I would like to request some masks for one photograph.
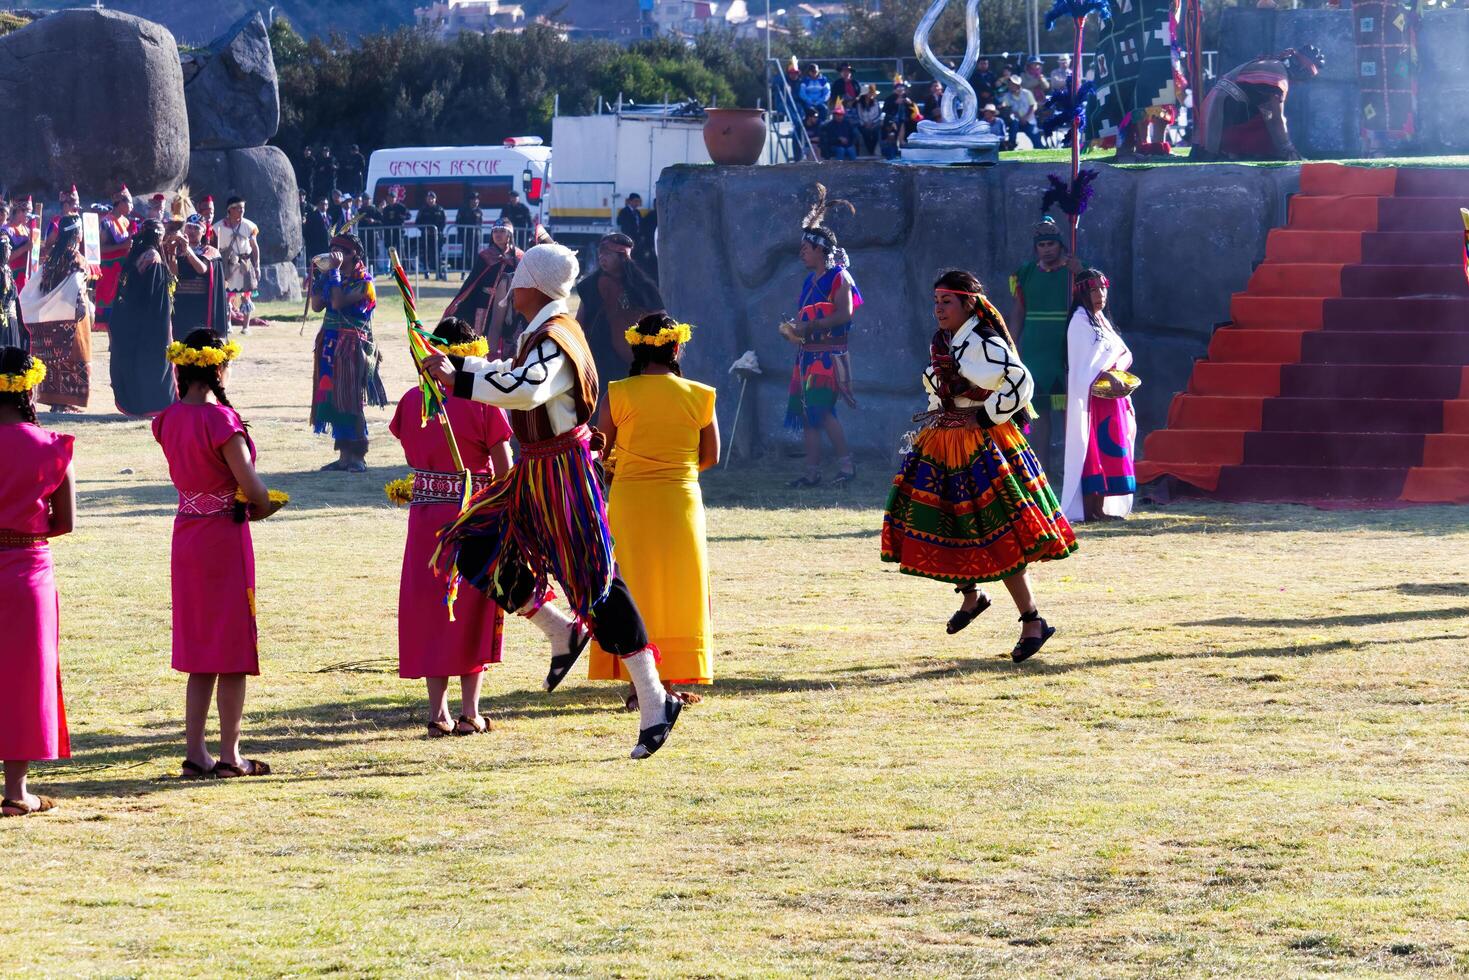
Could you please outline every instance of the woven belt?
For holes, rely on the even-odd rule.
[[[178,516],[197,517],[210,517],[233,513],[235,500],[233,493],[195,492],[179,491]]]
[[[48,542],[46,536],[4,530],[0,530],[0,550],[31,548],[41,546],[46,546]]]
[[[580,445],[584,446],[590,444],[592,433],[589,426],[582,424],[567,432],[547,440],[522,444],[522,455],[526,458],[546,458],[568,452]]]
[[[433,471],[414,469],[411,505],[450,503],[457,504],[463,501],[464,482],[462,473]],[[471,474],[471,488],[473,493],[477,494],[490,485],[492,481],[488,474]]]
[[[956,428],[983,428],[979,409],[957,409],[943,409],[914,415],[912,421],[920,424],[925,428],[951,429]]]

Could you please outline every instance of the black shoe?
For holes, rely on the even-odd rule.
[[[569,653],[553,655],[544,683],[545,692],[551,693],[559,686],[581,655],[592,638],[591,631],[579,623],[574,623],[570,626],[571,634]]]
[[[954,613],[950,618],[946,626],[946,631],[950,636],[963,630],[991,606],[991,601],[985,593],[980,592],[978,604],[974,610],[967,611],[962,608]],[[963,595],[967,595],[974,591],[972,587],[956,587],[955,592]]]
[[[788,488],[794,489],[805,488],[811,488],[819,486],[822,481],[819,475],[813,476],[803,476],[790,481],[786,484]]]
[[[844,486],[850,483],[856,479],[856,472],[855,467],[849,471],[839,471],[832,481],[833,486]]]
[[[1040,622],[1042,630],[1041,635],[1036,637],[1022,637],[1012,651],[1011,657],[1013,662],[1020,663],[1035,655],[1056,632],[1055,628],[1049,626],[1045,620],[1039,616],[1038,611],[1033,610],[1022,615],[1019,620],[1021,623]]]
[[[684,705],[679,698],[665,696],[665,717],[663,721],[640,731],[637,745],[633,748],[630,759],[643,759],[649,757],[662,747],[678,718]]]

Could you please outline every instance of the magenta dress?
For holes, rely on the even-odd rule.
[[[0,759],[16,761],[52,760],[71,756],[59,667],[59,602],[49,545],[44,541],[23,544],[13,536],[43,535],[49,531],[49,499],[61,484],[72,459],[73,438],[25,423],[0,425],[0,536],[0,578],[0,628],[5,632],[0,647]]]
[[[430,568],[438,531],[458,517],[461,486],[441,426],[435,419],[421,427],[422,394],[416,387],[401,397],[389,429],[402,445],[407,461],[414,470],[413,502],[410,507],[399,594],[399,672],[401,678],[448,677],[482,672],[484,665],[501,661],[503,613],[494,602],[476,589],[461,589],[454,607],[454,621],[450,622],[445,601],[446,585]],[[445,403],[463,461],[472,473],[484,476],[475,481],[476,489],[488,483],[490,449],[512,437],[507,417],[500,408],[452,397]]]
[[[232,516],[237,483],[223,455],[223,448],[234,435],[244,435],[252,462],[256,457],[255,448],[235,410],[221,405],[174,402],[153,419],[153,433],[163,450],[180,500],[174,526],[171,563],[173,639],[172,668],[185,673],[258,675],[259,669],[255,607],[255,570],[249,522],[236,523]]]

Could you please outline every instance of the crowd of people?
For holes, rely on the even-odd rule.
[[[895,158],[922,120],[944,121],[944,85],[936,80],[912,86],[901,76],[893,77],[885,97],[876,82],[859,83],[849,62],[839,64],[835,82],[814,61],[803,64],[793,55],[785,68],[784,83],[806,139],[795,140],[798,160],[809,150],[817,160],[850,160],[866,157]],[[1015,149],[1022,133],[1034,148],[1044,145],[1040,124],[1045,117],[1048,94],[1071,86],[1071,55],[1058,54],[1049,73],[1041,57],[1019,55],[996,60],[980,57],[969,80],[975,90],[981,122],[1004,141],[1004,149]]]

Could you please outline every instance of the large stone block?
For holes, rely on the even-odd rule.
[[[1301,154],[1309,159],[1331,159],[1354,158],[1361,155],[1360,121],[1361,103],[1360,90],[1356,83],[1322,78],[1292,86],[1286,109],[1291,139]]]
[[[1464,53],[1469,50],[1469,10],[1434,11],[1425,15],[1419,31],[1419,88],[1423,96],[1418,103],[1419,152],[1427,153],[1469,153],[1469,62]]]
[[[183,179],[188,167],[189,132],[177,46],[168,31],[158,24],[108,10],[91,8],[60,10],[0,39],[0,102],[12,108],[12,136],[0,142],[0,168],[11,191],[39,193],[51,198],[58,189],[75,183],[85,199],[105,200],[123,182],[135,190],[173,190]]]
[[[284,153],[274,146],[223,151],[196,151],[190,154],[189,185],[195,201],[212,194],[221,218],[227,198],[238,195],[246,200],[247,217],[260,226],[262,261],[268,264],[293,260],[303,247],[297,187],[293,170]]]
[[[252,13],[236,23],[204,51],[184,55],[184,71],[188,79],[184,90],[193,149],[229,149],[262,146],[277,133],[280,117],[277,76],[266,26],[259,13]]]
[[[301,282],[301,276],[295,265],[289,262],[263,264],[257,297],[263,301],[285,300],[295,302],[302,302],[304,298]]]
[[[1269,53],[1273,53],[1275,21],[1279,11],[1246,7],[1226,7],[1221,12],[1216,71],[1221,74],[1239,65]]]

